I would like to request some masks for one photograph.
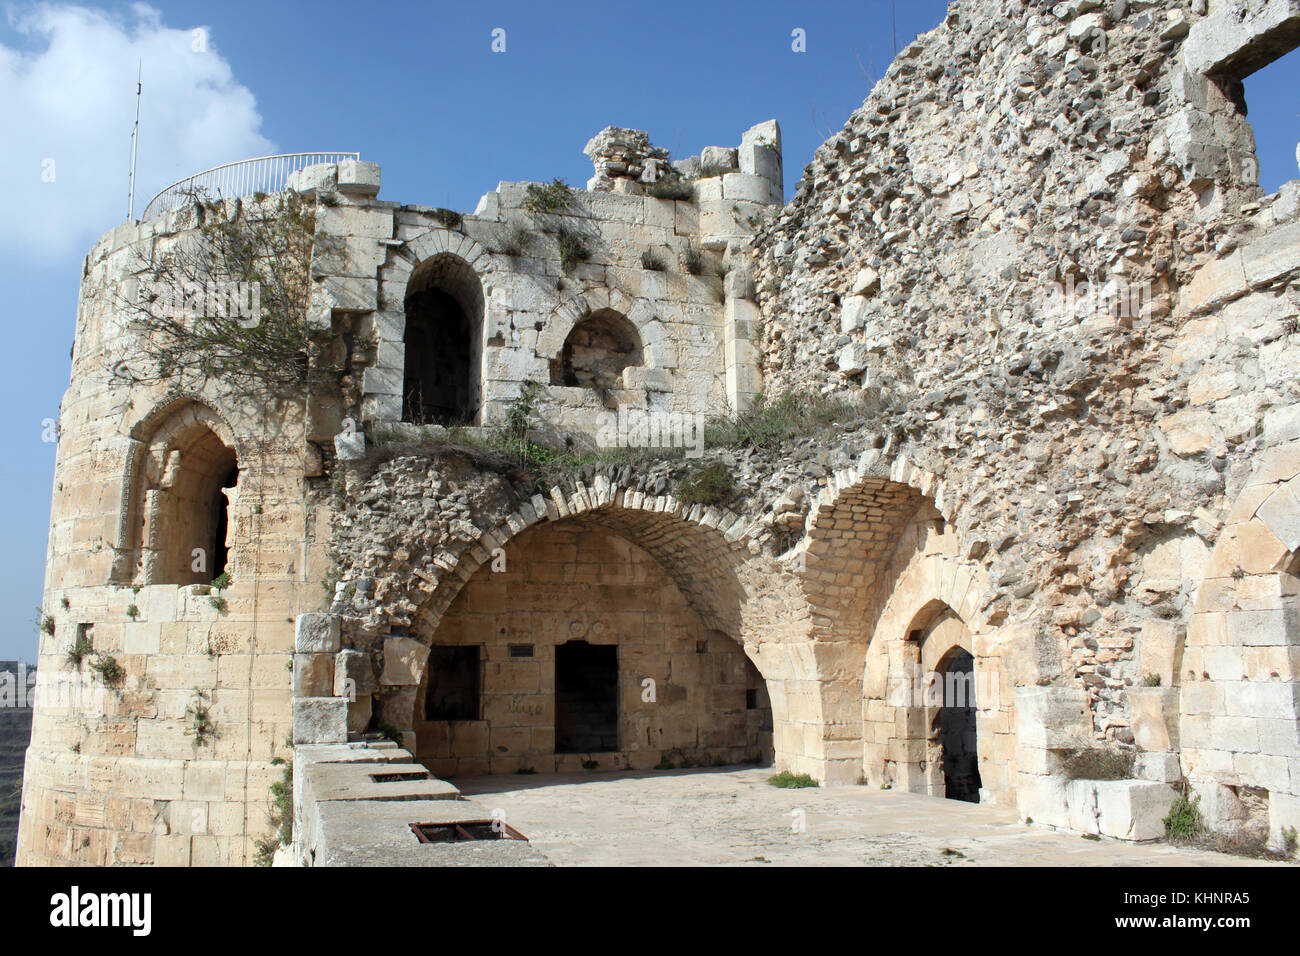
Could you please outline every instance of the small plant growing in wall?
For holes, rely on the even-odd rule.
[[[508,222],[498,228],[491,250],[496,254],[511,257],[520,257],[525,255],[531,234],[525,227],[516,222]]]
[[[584,237],[575,230],[568,227],[561,227],[557,230],[556,237],[561,265],[566,273],[579,263],[586,261],[590,258],[591,253]]]
[[[1072,780],[1120,780],[1132,778],[1136,755],[1131,751],[1125,751],[1113,746],[1100,747],[1085,746],[1062,751],[1062,771],[1066,778]]]
[[[212,587],[218,592],[208,596],[210,605],[220,613],[225,614],[228,609],[228,603],[226,598],[220,593],[230,586],[232,582],[228,572],[223,572],[212,581]]]
[[[678,487],[678,498],[684,504],[716,505],[730,498],[735,492],[735,481],[729,469],[720,462],[713,462],[695,470]]]
[[[1188,784],[1184,781],[1179,788],[1179,792],[1163,822],[1168,840],[1172,843],[1184,843],[1193,841],[1200,837],[1204,829],[1204,823],[1199,807],[1200,795],[1192,793]]]
[[[659,254],[652,250],[644,250],[641,254],[640,259],[642,268],[649,271],[665,271],[666,267],[665,261]]]
[[[444,208],[436,208],[432,214],[434,219],[443,227],[449,229],[455,229],[460,227],[463,221],[463,217],[460,213]]]
[[[126,609],[126,614],[134,621],[139,617],[141,612],[136,604],[132,603]]]
[[[93,652],[93,642],[90,636],[79,629],[73,645],[66,654],[66,661],[70,669],[78,670],[83,660]]]
[[[256,841],[255,864],[259,866],[270,866],[277,851],[282,847],[291,845],[293,837],[292,827],[293,817],[293,776],[292,763],[276,756],[271,762],[273,766],[283,767],[281,779],[274,782],[270,785],[271,799],[270,821],[274,831],[270,836]]]
[[[36,611],[37,627],[40,632],[48,636],[53,636],[55,633],[55,620],[52,615],[44,614],[41,608],[37,607]]]
[[[696,190],[693,182],[683,179],[673,181],[663,180],[644,186],[644,193],[653,198],[668,200],[693,201],[696,196]]]
[[[563,179],[557,178],[548,184],[529,184],[526,189],[526,193],[523,205],[526,210],[535,215],[554,215],[567,209],[572,204],[572,190]]]
[[[194,737],[197,746],[205,746],[217,737],[216,727],[211,717],[209,702],[207,693],[195,687],[195,701],[186,709],[186,715],[190,722],[190,727],[186,730],[186,734]]]
[[[498,439],[508,453],[521,465],[526,464],[530,457],[530,446],[528,435],[543,387],[538,383],[530,381],[522,385],[519,396],[513,399],[508,403],[500,435]]]
[[[1143,680],[1143,686],[1148,687],[1159,687],[1162,683],[1162,677],[1158,674],[1147,674]]]
[[[69,598],[66,595],[61,598],[61,603],[62,607],[66,610],[70,610],[70,606],[71,607]]]
[[[142,347],[127,360],[115,364],[110,371],[115,380],[129,384],[150,383],[190,387],[214,380],[242,395],[258,399],[269,395],[302,396],[316,383],[328,385],[337,380],[335,372],[313,361],[328,347],[334,333],[315,329],[304,321],[310,296],[309,268],[316,239],[316,205],[298,194],[288,194],[252,211],[245,209],[232,216],[226,205],[204,208],[197,242],[165,246],[149,244],[134,268],[141,282],[124,285],[118,305]],[[232,305],[212,308],[184,290],[229,287]],[[338,201],[322,194],[322,205]]]
[[[681,256],[682,266],[685,271],[692,275],[699,276],[705,271],[706,261],[703,250],[692,243],[687,245]]]
[[[120,686],[125,677],[125,670],[112,655],[98,654],[89,664],[90,669],[97,674],[105,685],[111,687]]]

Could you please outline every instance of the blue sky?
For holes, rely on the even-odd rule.
[[[151,4],[9,5],[0,28],[0,127],[7,132],[0,167],[8,225],[0,224],[0,283],[5,290],[8,362],[0,386],[11,434],[0,457],[0,491],[6,504],[5,547],[0,550],[0,658],[35,656],[34,606],[40,601],[55,445],[42,442],[42,420],[55,417],[67,380],[81,260],[96,237],[124,219],[136,60],[145,60],[137,215],[152,194],[170,181],[213,165],[267,152],[354,150],[383,166],[382,198],[468,210],[500,180],[587,180],[592,168],[580,149],[606,124],[646,129],[654,142],[681,158],[709,145],[735,145],[746,127],[775,116],[783,129],[787,197],[819,142],[842,125],[892,59],[895,33],[889,1],[608,4],[385,2],[155,2]],[[1266,189],[1296,175],[1297,103],[1300,69],[1294,54],[1265,78],[1277,92],[1246,90],[1259,139]],[[942,21],[947,5],[939,0],[899,0],[896,31],[898,47]],[[493,29],[506,30],[506,53],[491,52]],[[792,52],[791,31],[806,30],[806,53]],[[53,182],[41,175],[52,160]]]

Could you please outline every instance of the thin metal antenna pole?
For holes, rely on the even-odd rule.
[[[892,26],[893,50],[895,58],[898,56],[897,34],[896,17],[896,0],[891,0],[891,14]]]
[[[132,134],[132,142],[129,181],[128,212],[128,222],[134,222],[134,190],[136,167],[140,106],[142,90],[142,60],[138,65],[137,90],[137,99],[135,115],[135,121]]]

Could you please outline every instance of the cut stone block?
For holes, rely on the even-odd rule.
[[[323,697],[331,694],[333,687],[333,660],[329,655],[313,653],[295,653],[292,664],[293,690],[295,698]]]
[[[295,623],[295,651],[300,654],[317,653],[333,654],[338,652],[340,641],[340,620],[334,615],[318,613],[306,613],[298,616]]]
[[[711,146],[703,149],[701,155],[701,162],[704,167],[713,167],[716,176],[718,171],[729,171],[738,169],[738,158],[737,149]]]
[[[286,188],[312,198],[319,191],[329,191],[336,188],[338,181],[338,168],[336,164],[323,163],[308,166],[290,173],[286,180]]]
[[[1091,739],[1092,727],[1086,691],[1081,688],[1039,687],[1016,687],[1017,743],[1023,746],[1034,746],[1044,749],[1069,749]]]
[[[293,738],[295,744],[319,744],[344,743],[347,738],[347,719],[348,701],[343,698],[328,697],[324,698],[301,698],[293,700]]]
[[[1132,728],[1137,746],[1143,751],[1164,752],[1177,750],[1179,743],[1179,692],[1177,687],[1131,687],[1128,692],[1130,703]]]
[[[368,197],[377,196],[381,186],[381,169],[379,164],[358,159],[346,159],[340,161],[337,168],[337,183],[339,191],[349,195]]]
[[[344,432],[335,436],[334,441],[336,456],[340,461],[355,460],[364,457],[365,451],[365,436],[363,432],[359,431]],[[400,396],[392,396],[396,398],[400,404]]]
[[[429,648],[417,641],[407,638],[387,638],[384,643],[384,669],[379,682],[384,685],[411,686],[419,684],[423,678],[429,654]]]
[[[1175,790],[1167,784],[1141,780],[1118,780],[1114,781],[1074,780],[1066,784],[1066,795],[1071,829],[1133,842],[1159,839],[1165,835],[1163,820],[1177,796]]]
[[[743,174],[748,174],[760,177],[770,183],[780,184],[782,180],[781,153],[771,146],[756,143],[752,144],[743,144],[738,151],[739,170]]]
[[[1135,762],[1134,774],[1138,779],[1171,784],[1180,781],[1183,776],[1178,753],[1139,753]]]
[[[1192,26],[1183,45],[1182,52],[1187,68],[1195,73],[1206,74],[1226,73],[1244,76],[1300,45],[1300,0],[1265,0],[1255,3],[1220,3],[1213,14],[1200,20]]]
[[[338,652],[335,659],[333,695],[351,698],[372,694],[377,688],[373,666],[368,656],[359,651],[351,649],[345,649]]]

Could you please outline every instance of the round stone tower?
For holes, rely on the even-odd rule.
[[[358,460],[387,441],[485,437],[534,382],[536,414],[571,435],[625,435],[628,414],[675,421],[747,401],[757,389],[752,284],[741,248],[760,217],[781,201],[779,131],[769,122],[749,131],[739,149],[720,149],[707,172],[697,157],[672,166],[635,131],[606,131],[592,191],[502,183],[471,215],[378,201],[379,167],[350,157],[304,166],[262,192],[217,202],[203,197],[203,176],[156,199],[141,222],[122,225],[101,238],[84,261],[69,388],[61,406],[39,656],[38,701],[26,763],[17,862],[24,865],[89,864],[243,865],[265,860],[276,846],[284,811],[273,795],[297,744],[337,741],[384,721],[413,742],[414,715],[391,716],[417,690],[386,677],[380,694],[367,693],[384,668],[382,640],[373,672],[357,670],[371,643],[340,633],[338,610],[374,596],[360,567],[375,555],[335,553],[330,542],[348,486],[339,463]],[[164,342],[176,315],[194,329],[268,330],[265,312],[294,302],[307,338],[276,370],[257,349],[286,348],[245,334],[248,362],[206,332]],[[255,237],[274,266],[256,278],[212,269],[232,235]],[[384,637],[405,640],[404,610],[384,607]],[[278,378],[277,387],[258,387],[258,374]]]

